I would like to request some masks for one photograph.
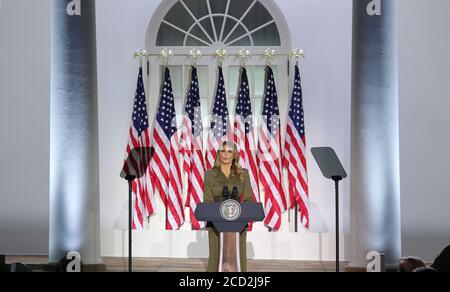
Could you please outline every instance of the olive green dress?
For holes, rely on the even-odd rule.
[[[238,198],[244,197],[244,202],[253,202],[252,195],[252,191],[248,171],[244,169],[242,175],[242,180],[232,174],[227,178],[220,169],[213,168],[205,173],[204,186],[204,202],[221,202],[225,200],[222,196],[224,186],[228,186],[230,192],[236,186],[238,190]],[[219,256],[219,236],[217,231],[212,227],[208,227],[209,243],[209,251],[208,272],[218,272]],[[240,263],[242,273],[247,271],[246,240],[246,229],[240,235]]]

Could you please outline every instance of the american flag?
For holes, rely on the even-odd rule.
[[[205,172],[203,152],[203,130],[201,112],[201,107],[197,69],[193,66],[191,76],[191,84],[186,101],[183,118],[183,123],[181,140],[182,150],[184,157],[183,167],[188,176],[188,186],[186,203],[186,207],[190,207],[190,216],[192,227],[195,231],[205,227],[205,222],[198,222],[194,214],[197,205],[203,201],[204,175]]]
[[[240,88],[236,107],[236,111],[234,123],[234,141],[240,156],[240,166],[248,170],[249,171],[250,181],[252,189],[253,202],[260,202],[259,190],[258,167],[258,163],[256,153],[256,147],[255,143],[253,121],[248,78],[246,68],[242,68]]]
[[[169,69],[165,67],[165,72],[164,83],[162,87],[160,100],[157,112],[157,115],[152,138],[152,144],[155,150],[151,162],[151,169],[154,179],[156,187],[166,207],[166,230],[176,230],[180,228],[184,222],[184,212],[181,195],[182,195],[182,183],[180,166],[179,161],[179,144],[176,125],[176,116],[171,79]]]
[[[267,66],[267,81],[264,99],[264,104],[260,126],[258,146],[258,156],[260,161],[259,168],[259,178],[265,192],[265,210],[266,216],[264,224],[276,231],[281,227],[281,215],[287,208],[286,199],[284,195],[282,187],[281,161],[281,151],[280,147],[281,143],[280,122],[279,110],[277,94],[273,70]]]
[[[289,193],[291,201],[291,208],[293,208],[295,203],[299,206],[300,220],[303,226],[309,229],[308,196],[309,198],[308,189],[307,164],[305,156],[306,152],[306,139],[304,115],[302,91],[299,68],[296,65],[295,70],[295,79],[293,93],[288,118],[287,131],[285,145],[285,151],[283,161],[284,167],[288,170],[289,186]]]
[[[148,149],[150,146],[150,141],[148,117],[144,85],[143,84],[142,68],[140,66],[134,102],[131,125],[129,129],[129,137],[126,151],[123,171],[127,174],[145,173],[143,176],[132,181],[132,191],[135,201],[132,225],[133,229],[142,230],[143,228],[144,218],[154,213],[155,207],[152,183],[148,163],[144,163],[149,158],[144,156],[135,157],[138,153],[132,150],[140,148],[144,148]],[[141,169],[144,165],[148,167],[145,170]]]
[[[208,134],[207,148],[206,155],[206,170],[213,168],[215,161],[217,157],[217,149],[219,149],[225,141],[231,141],[232,137],[230,124],[227,103],[226,96],[225,85],[222,68],[219,66],[219,77],[218,81],[217,90],[215,97],[211,115],[211,119],[210,128]]]

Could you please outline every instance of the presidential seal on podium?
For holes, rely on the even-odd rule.
[[[238,219],[240,217],[241,213],[241,207],[240,203],[235,200],[231,199],[224,201],[220,206],[220,214],[223,219],[227,221],[234,221]]]

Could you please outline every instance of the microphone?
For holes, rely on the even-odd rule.
[[[234,188],[233,186],[231,198],[235,200],[237,200],[238,194],[238,188],[235,186]]]
[[[226,200],[229,199],[230,196],[229,191],[229,190],[228,186],[224,186],[222,194],[222,197],[226,199]]]

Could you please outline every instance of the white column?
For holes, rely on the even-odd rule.
[[[81,0],[81,16],[68,16],[66,9],[67,4],[78,1],[60,0],[54,0],[52,14],[52,77],[51,106],[50,195],[50,237],[49,262],[57,262],[69,251],[76,251],[80,252],[83,264],[94,264],[100,262],[99,201],[98,140],[98,121],[97,96],[95,0]]]
[[[401,245],[399,172],[399,138],[397,57],[395,0],[383,0],[379,1],[363,0],[353,0],[353,42],[352,113],[351,170],[351,266],[366,267],[368,262],[365,257],[369,251],[378,251],[386,253],[386,265],[395,265],[400,255]],[[376,11],[374,5],[381,5],[381,15],[369,16],[369,11]]]

